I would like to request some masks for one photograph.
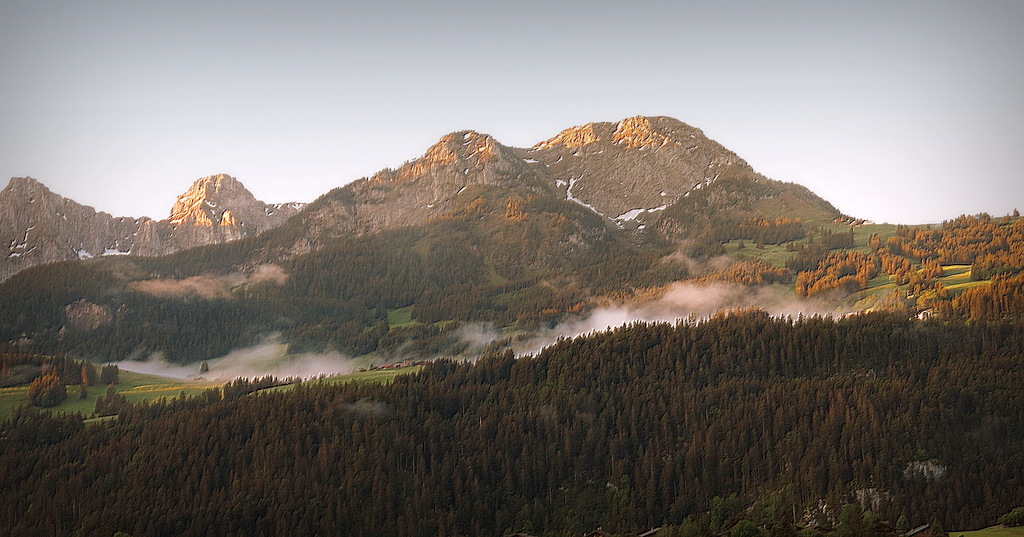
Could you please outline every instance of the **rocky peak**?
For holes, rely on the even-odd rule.
[[[16,177],[11,179],[8,185],[0,194],[3,199],[15,202],[21,201],[33,204],[41,200],[46,200],[63,201],[64,199],[51,191],[42,183],[30,177]]]
[[[636,116],[617,122],[612,136],[615,144],[623,144],[632,149],[657,149],[669,144],[681,145],[664,134],[655,130],[648,118],[641,116]]]
[[[683,138],[694,138],[704,135],[701,131],[671,118],[663,117],[650,118],[642,116],[635,116],[613,123],[605,122],[588,124],[569,128],[564,130],[556,136],[535,145],[534,150],[550,149],[559,146],[566,148],[576,148],[599,142],[605,142],[620,145],[630,149],[657,149],[667,145],[681,146]]]
[[[0,281],[22,270],[42,263],[114,255],[161,255],[197,246],[220,243],[259,233],[277,226],[302,209],[304,204],[267,205],[257,200],[235,178],[222,174],[198,179],[185,194],[178,198],[168,220],[154,221],[148,218],[115,218],[52,192],[40,182],[28,177],[13,178],[7,187],[0,192]]]
[[[516,159],[512,152],[500,144],[492,136],[471,130],[456,132],[443,136],[438,142],[431,146],[421,158],[408,162],[397,170],[387,169],[380,172],[373,177],[373,181],[402,181],[424,176],[442,169],[455,170],[464,175],[468,175],[470,171],[478,171],[501,160]]]
[[[587,125],[572,127],[563,131],[553,138],[546,140],[535,145],[533,149],[545,149],[560,145],[570,148],[578,147],[593,143],[599,140],[598,134],[595,132],[595,123],[588,123]]]
[[[259,203],[252,195],[237,179],[225,174],[221,174],[202,178],[194,182],[190,189],[179,197],[173,207],[168,221],[172,225],[179,225],[189,223],[199,226],[233,225],[225,222],[234,222],[234,218],[224,219],[225,214],[230,213],[226,207],[241,204],[249,205]]]
[[[30,177],[13,177],[10,180],[8,185],[5,190],[13,192],[30,192],[41,189],[49,192],[49,190],[40,182]]]
[[[613,122],[598,122],[570,128],[524,152],[523,157],[541,162],[557,188],[565,193],[566,199],[577,202],[624,225],[628,220],[639,227],[644,219],[666,207],[689,192],[712,183],[727,169],[732,173],[753,174],[753,170],[733,153],[707,137],[700,130],[672,118],[636,116]]]

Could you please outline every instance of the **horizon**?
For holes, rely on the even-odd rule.
[[[0,6],[0,69],[6,76],[0,90],[0,178],[31,176],[59,194],[114,216],[165,218],[177,197],[199,178],[224,172],[238,179],[259,199],[267,203],[308,202],[336,187],[416,158],[447,132],[470,129],[489,134],[507,146],[528,147],[573,126],[643,115],[672,117],[699,129],[771,179],[804,185],[851,217],[905,224],[934,223],[964,214],[1007,214],[1024,205],[1023,156],[1016,148],[1024,138],[1024,41],[1014,24],[1024,16],[1024,4],[996,1],[837,5],[719,3],[524,3],[512,9],[451,1],[428,6],[398,2],[353,7],[304,2],[286,8],[264,3],[137,5],[122,0],[88,7],[70,1],[44,5],[18,0]]]

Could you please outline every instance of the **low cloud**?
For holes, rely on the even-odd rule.
[[[534,337],[511,345],[518,354],[533,354],[563,337],[573,337],[614,328],[633,322],[674,322],[681,319],[695,319],[707,318],[722,310],[757,308],[765,311],[773,316],[786,316],[840,314],[847,312],[825,302],[815,299],[800,299],[794,296],[791,289],[778,286],[759,286],[753,287],[727,283],[694,284],[690,283],[677,283],[668,287],[661,297],[647,302],[598,308],[582,318],[566,321],[551,329],[543,330]]]
[[[284,283],[288,277],[284,269],[276,265],[259,265],[253,272],[248,274],[236,273],[220,276],[202,275],[181,279],[168,278],[137,281],[130,284],[131,289],[157,297],[196,296],[207,299],[220,298],[231,298],[233,289],[244,285],[260,283],[271,283],[277,285]]]
[[[359,416],[371,418],[378,418],[390,416],[394,412],[389,405],[381,401],[377,401],[363,398],[354,403],[348,404],[344,406],[345,409]]]
[[[835,302],[816,298],[804,299],[796,298],[788,286],[746,286],[729,283],[676,283],[666,288],[660,296],[654,299],[597,308],[585,316],[567,320],[554,327],[530,333],[508,333],[485,323],[465,323],[457,329],[456,336],[467,345],[457,358],[472,359],[480,355],[489,344],[498,343],[512,349],[518,355],[534,354],[558,340],[611,329],[634,322],[675,322],[681,319],[704,319],[724,310],[758,308],[774,316],[825,315],[840,315],[851,311],[835,307]],[[200,362],[183,366],[169,363],[156,356],[146,361],[124,361],[117,364],[123,369],[180,378],[202,377],[211,380],[227,381],[240,377],[248,378],[265,376],[310,378],[322,375],[345,374],[353,372],[358,364],[350,358],[337,352],[314,354],[287,354],[287,346],[273,336],[263,344],[233,351],[222,357],[208,360],[209,371],[200,375]],[[272,271],[261,276],[277,282],[281,276]],[[252,282],[253,275],[245,277]]]
[[[322,375],[347,374],[355,371],[356,365],[354,361],[339,353],[319,353],[287,354],[287,345],[279,343],[276,338],[263,344],[247,348],[234,350],[222,357],[207,360],[208,372],[200,373],[201,362],[197,362],[185,365],[172,364],[162,359],[158,355],[144,361],[132,360],[117,362],[118,367],[126,370],[184,379],[201,377],[208,380],[229,381],[239,377],[250,378],[272,375],[278,378],[296,377],[307,379]]]

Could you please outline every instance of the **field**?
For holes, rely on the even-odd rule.
[[[405,374],[413,374],[421,370],[423,366],[410,366],[396,369],[377,369],[357,372],[349,374],[340,375],[313,380],[307,382],[322,382],[328,384],[344,384],[352,382],[363,383],[389,384],[394,381],[395,377]],[[284,385],[266,389],[260,391],[285,391],[291,389],[292,385]]]
[[[992,526],[981,530],[959,532],[961,531],[953,531],[949,532],[950,537],[1024,537],[1024,526],[1012,527],[996,526]]]
[[[743,258],[763,260],[776,267],[784,267],[789,259],[794,256],[795,252],[787,250],[787,244],[774,245],[766,244],[759,249],[752,240],[732,240],[724,244],[727,255],[745,257]],[[868,253],[873,251],[869,244],[871,235],[877,234],[883,241],[895,234],[897,226],[888,224],[863,224],[854,227],[854,246],[850,250]],[[849,225],[832,224],[823,227],[832,232],[840,232],[849,231]],[[794,241],[794,243],[802,243],[807,241]]]
[[[119,374],[119,382],[115,388],[131,402],[150,401],[177,396],[183,393],[193,395],[209,388],[219,386],[220,383],[165,377],[122,370]],[[59,413],[81,413],[88,417],[94,412],[96,398],[105,394],[106,386],[96,385],[87,388],[87,398],[79,399],[79,385],[67,385],[68,398],[60,404],[48,410]],[[27,386],[15,387],[0,389],[0,419],[4,419],[11,415],[14,409],[27,403]]]
[[[115,388],[131,402],[153,401],[182,395],[195,395],[207,389],[222,386],[222,382],[205,381],[173,378],[122,370],[119,374],[119,382]],[[93,414],[97,397],[105,394],[106,386],[95,385],[88,388],[86,399],[79,399],[79,385],[67,386],[68,398],[60,404],[47,410],[56,413],[80,413],[87,417]],[[324,378],[322,382],[337,384],[352,382],[363,382],[387,384],[393,381],[396,376],[418,372],[421,368],[419,365],[397,369],[384,369],[364,371],[350,374]],[[27,403],[27,385],[0,389],[0,422],[12,415],[14,409]],[[289,389],[288,385],[274,389]]]
[[[406,307],[395,309],[389,309],[387,312],[387,317],[389,328],[395,328],[413,326],[415,322],[412,317],[413,313],[413,306],[406,306]]]
[[[971,265],[947,265],[943,267],[943,274],[939,279],[943,284],[947,290],[955,295],[968,288],[986,284],[990,280],[975,281],[971,280]]]

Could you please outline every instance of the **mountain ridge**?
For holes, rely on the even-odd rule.
[[[691,194],[724,178],[772,187],[758,189],[763,197],[794,196],[798,201],[784,204],[802,207],[824,221],[843,218],[835,208],[806,189],[796,192],[759,174],[736,154],[705,136],[701,130],[673,118],[636,116],[613,122],[594,122],[571,127],[526,149],[507,146],[488,134],[466,129],[446,134],[417,158],[335,188],[311,204],[266,204],[257,200],[237,179],[223,173],[198,179],[175,202],[168,219],[114,217],[54,194],[33,178],[14,178],[0,197],[0,233],[7,235],[8,255],[0,258],[0,281],[34,264],[106,255],[164,255],[192,247],[228,242],[276,228],[300,212],[305,231],[277,253],[298,256],[336,239],[457,217],[480,209],[482,200],[501,191],[506,198],[552,197],[581,205],[604,219],[609,226],[635,232],[650,228],[669,241],[690,239],[696,224],[689,218],[672,218],[672,207]],[[46,248],[36,248],[15,236],[32,227],[31,218],[18,217],[18,213],[33,214],[25,192],[41,192],[54,199],[51,209],[66,205],[84,216],[75,226],[52,225]],[[710,203],[700,210],[729,211],[735,207]],[[735,205],[736,196],[720,196]],[[747,207],[743,210],[756,217],[758,212]],[[759,200],[746,199],[746,207]]]
[[[459,217],[480,209],[482,199],[549,197],[581,205],[604,219],[608,226],[632,232],[650,230],[674,242],[696,233],[679,231],[688,224],[665,216],[667,210],[693,193],[722,179],[757,184],[742,201],[735,196],[720,196],[718,200],[705,198],[704,211],[727,212],[736,208],[721,201],[727,199],[754,218],[759,214],[752,206],[765,198],[792,198],[779,204],[797,207],[821,223],[847,218],[826,201],[804,188],[762,177],[737,155],[704,135],[701,130],[669,117],[634,117],[615,122],[599,122],[568,128],[553,137],[527,148],[506,147],[490,135],[471,130],[456,131],[443,136],[419,157],[336,188],[315,200],[299,217],[306,232],[283,251],[304,254],[333,239]]]
[[[225,174],[199,178],[187,192],[179,196],[167,220],[155,220],[149,217],[115,217],[55,193],[39,181],[30,177],[12,178],[7,187],[0,191],[0,245],[7,245],[7,255],[0,254],[0,281],[32,266],[59,261],[116,255],[159,256],[198,246],[221,243],[256,234],[279,225],[303,206],[298,204],[265,204],[259,201],[237,180]]]
[[[418,158],[331,190],[270,229],[254,233],[258,221],[244,207],[268,217],[274,207],[257,204],[233,177],[213,176],[200,180],[175,203],[174,221],[144,222],[149,235],[203,246],[160,256],[120,255],[37,267],[2,283],[0,341],[44,352],[71,352],[105,361],[158,353],[179,364],[213,357],[275,337],[295,352],[394,353],[460,353],[466,350],[451,332],[462,323],[485,323],[504,329],[532,332],[611,301],[654,293],[670,284],[706,273],[705,261],[726,256],[725,244],[734,239],[777,245],[799,241],[846,218],[831,205],[801,186],[765,179],[735,155],[694,128],[671,118],[637,118],[570,129],[532,148],[513,148],[480,131],[464,130],[444,135]],[[123,228],[102,253],[139,254],[142,223],[122,218]],[[765,265],[748,269],[750,282],[787,279],[788,271]],[[389,319],[396,309],[408,312],[414,326],[391,328]],[[104,312],[95,323],[72,322],[80,312]],[[25,243],[23,226],[10,240],[13,247]]]

